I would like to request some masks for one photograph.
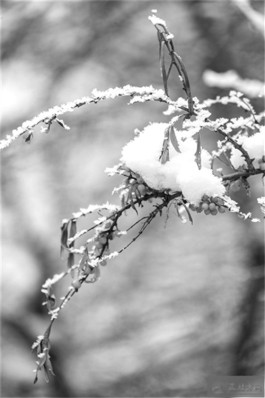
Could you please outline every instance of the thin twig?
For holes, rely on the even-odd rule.
[[[166,26],[158,23],[154,25],[157,30],[158,34],[159,45],[160,63],[160,67],[164,85],[165,92],[168,97],[168,91],[167,84],[171,70],[173,65],[177,68],[179,76],[183,86],[183,89],[186,94],[188,102],[188,106],[189,116],[191,116],[195,114],[193,105],[193,101],[191,91],[188,75],[185,68],[181,58],[176,51],[172,40],[171,35]],[[166,70],[165,65],[165,60],[164,51],[165,45],[171,58],[171,62],[167,73],[164,71]]]
[[[54,107],[46,111],[42,112],[37,116],[30,120],[25,121],[22,125],[15,129],[3,139],[0,142],[0,150],[7,148],[10,144],[18,138],[28,133],[32,138],[33,130],[37,125],[45,124],[45,131],[48,132],[53,122],[57,120],[58,116],[71,112],[81,107],[92,103],[96,104],[100,101],[123,96],[136,97],[148,95],[148,100],[163,102],[170,104],[171,101],[164,96],[159,95],[159,90],[155,89],[151,86],[147,87],[128,86],[130,85],[119,88],[109,89],[103,92],[97,92],[99,91],[92,92],[92,97],[86,97]],[[61,119],[59,124],[69,130],[68,125],[67,127]]]
[[[248,168],[250,171],[255,170],[255,169],[252,163],[253,161],[254,160],[250,159],[248,152],[244,149],[242,145],[241,145],[237,142],[230,136],[226,133],[220,128],[217,128],[215,131],[225,137],[227,141],[228,141],[237,149],[241,152],[247,163],[248,167]]]

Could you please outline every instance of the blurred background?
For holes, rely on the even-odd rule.
[[[48,325],[48,318],[42,303],[41,285],[49,277],[64,270],[65,265],[59,254],[61,219],[70,217],[73,212],[92,203],[119,202],[109,194],[120,181],[105,174],[104,169],[119,162],[121,147],[133,137],[134,128],[141,129],[150,122],[167,121],[164,105],[156,103],[128,105],[125,98],[84,107],[62,118],[72,128],[69,132],[54,124],[49,135],[36,133],[30,145],[20,139],[2,153],[2,370],[2,397],[202,397],[206,395],[207,379],[210,375],[254,375],[263,373],[264,344],[263,337],[263,225],[244,222],[232,215],[194,216],[194,226],[181,224],[177,217],[171,216],[165,228],[165,217],[155,220],[142,237],[124,253],[102,270],[102,277],[98,283],[84,286],[62,313],[52,332],[52,358],[56,375],[47,385],[41,374],[39,384],[33,385],[35,358],[30,348],[37,335],[42,334]],[[235,4],[228,1],[2,1],[2,137],[28,119],[49,108],[90,94],[93,87],[101,90],[126,84],[162,87],[158,59],[158,47],[155,29],[147,19],[152,9],[156,9],[175,37],[175,44],[188,70],[193,95],[202,99],[227,93],[224,89],[208,88],[201,77],[207,68],[220,73],[234,68],[242,78],[264,80],[264,44],[262,36]],[[251,178],[253,197],[238,193],[236,197],[245,210],[250,208],[257,217],[261,216],[255,200],[264,193],[260,178]],[[170,87],[173,96],[183,95],[176,76]],[[236,108],[217,108],[216,115],[231,116]],[[264,1],[253,1],[251,6],[262,14]],[[259,112],[264,108],[263,100],[254,98],[252,102]],[[212,138],[205,133],[205,144],[211,146]]]

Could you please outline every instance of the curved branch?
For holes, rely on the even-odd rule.
[[[229,141],[234,147],[240,151],[245,159],[249,169],[249,171],[255,171],[255,169],[252,163],[254,159],[250,159],[250,157],[248,153],[243,147],[242,145],[241,145],[237,142],[225,132],[220,128],[217,128],[215,131],[225,137],[227,141]]]
[[[21,126],[14,130],[2,140],[0,140],[0,150],[7,148],[11,143],[21,136],[27,134],[26,141],[30,141],[33,133],[33,129],[38,125],[43,124],[46,126],[41,130],[44,132],[49,132],[51,125],[55,121],[62,127],[67,130],[71,129],[60,119],[58,117],[66,113],[71,112],[81,107],[92,103],[96,104],[100,101],[108,99],[114,99],[118,97],[143,97],[148,96],[148,102],[150,100],[168,103],[168,104],[172,103],[162,90],[157,90],[151,86],[145,87],[140,87],[127,85],[121,88],[114,88],[101,92],[97,90],[94,90],[91,97],[84,97],[68,103],[53,107],[46,111],[42,112],[37,116],[30,120],[25,121]],[[142,102],[146,102],[145,98]]]

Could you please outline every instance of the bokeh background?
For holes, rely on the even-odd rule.
[[[52,332],[52,356],[56,377],[47,385],[42,377],[37,385],[33,385],[34,356],[29,348],[37,335],[42,334],[49,321],[42,304],[41,285],[49,277],[64,270],[65,265],[59,255],[60,226],[62,219],[70,217],[73,212],[92,203],[117,202],[117,198],[109,196],[120,179],[107,177],[104,169],[118,163],[122,146],[131,139],[135,128],[141,129],[151,121],[166,121],[165,105],[153,103],[128,105],[123,98],[85,107],[64,116],[64,121],[72,127],[69,133],[54,124],[49,135],[36,133],[30,146],[20,139],[2,153],[2,354],[2,397],[206,397],[207,379],[210,375],[249,375],[262,374],[264,353],[263,328],[263,225],[245,222],[230,214],[213,217],[194,216],[194,226],[181,224],[178,218],[172,215],[165,228],[165,217],[155,220],[142,237],[124,253],[104,268],[99,283],[84,286],[62,313]],[[166,20],[189,74],[193,95],[204,98],[225,94],[225,90],[206,87],[202,78],[205,68],[221,73],[233,68],[244,78],[264,80],[264,46],[262,37],[231,1],[2,1],[2,137],[24,121],[49,108],[90,94],[95,87],[101,90],[126,84],[162,87],[159,69],[156,32],[147,18],[151,9],[157,9],[160,17]],[[255,198],[262,195],[263,188],[260,179],[252,178],[253,198],[238,193],[236,197],[245,209],[249,208],[260,218]],[[183,94],[176,77],[171,86],[175,96]],[[263,13],[264,1],[253,1],[253,8]],[[254,99],[253,103],[259,112],[264,105],[262,99]],[[224,117],[231,116],[236,109],[221,108]],[[206,134],[207,145],[212,145],[212,138]]]

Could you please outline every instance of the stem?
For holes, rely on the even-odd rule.
[[[254,167],[247,151],[231,137],[221,129],[219,128],[218,127],[215,131],[223,136],[237,149],[241,152],[247,163],[248,167],[250,171],[254,171],[255,169]]]
[[[164,86],[165,91],[168,96],[168,92],[167,83],[173,64],[177,69],[182,82],[183,88],[185,92],[187,97],[188,103],[189,117],[195,114],[193,106],[193,102],[189,80],[188,75],[183,62],[181,58],[175,50],[173,42],[171,39],[168,39],[168,35],[171,35],[167,28],[163,25],[158,24],[154,26],[157,29],[160,48],[160,59],[161,69]],[[171,63],[167,74],[165,74],[165,63],[163,51],[164,49],[164,43],[166,47],[171,58]],[[163,47],[161,46],[163,42]]]
[[[247,178],[253,175],[264,174],[265,174],[265,172],[264,170],[260,170],[254,169],[255,170],[251,170],[245,171],[232,173],[222,177],[222,180],[225,181],[231,181],[236,180],[242,178]]]
[[[165,193],[163,202],[159,205],[157,205],[153,211],[147,217],[143,217],[142,219],[146,218],[146,220],[143,224],[137,235],[129,242],[126,246],[119,250],[119,254],[123,252],[125,250],[133,243],[134,243],[145,230],[152,221],[156,216],[159,212],[160,215],[164,207],[166,207],[170,201],[179,196],[179,192],[178,194],[176,194],[165,196]]]

